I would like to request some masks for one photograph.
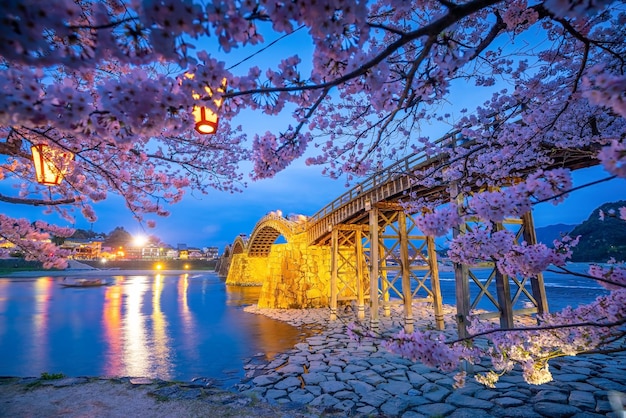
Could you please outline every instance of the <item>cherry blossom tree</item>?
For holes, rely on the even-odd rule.
[[[539,202],[552,201],[557,204],[572,190],[570,167],[597,159],[610,177],[626,177],[626,41],[626,11],[622,2],[602,0],[465,0],[375,0],[239,0],[206,2],[187,0],[58,0],[54,5],[40,0],[2,1],[0,44],[2,83],[0,87],[1,177],[16,184],[15,196],[0,196],[7,203],[43,206],[68,218],[76,208],[91,222],[97,218],[91,206],[113,192],[123,197],[129,210],[140,220],[150,214],[167,215],[164,205],[180,201],[185,191],[237,190],[245,178],[238,164],[251,159],[253,179],[271,177],[297,159],[323,166],[328,176],[354,179],[414,150],[448,157],[439,165],[411,175],[416,186],[448,185],[448,194],[438,199],[413,199],[405,204],[422,211],[420,228],[427,234],[441,235],[473,216],[486,225],[452,240],[451,255],[456,262],[491,260],[506,274],[531,275],[566,260],[571,242],[562,242],[555,246],[517,244],[507,233],[490,227],[508,216],[521,216]],[[48,233],[60,235],[71,233],[41,222],[35,224],[2,216],[0,234],[35,258],[60,266],[63,255],[40,239]],[[262,54],[265,39],[305,33],[313,46],[313,56],[268,56],[266,69],[218,58],[244,46]],[[36,185],[28,150],[32,144],[45,144],[74,154],[63,183],[56,188]],[[272,115],[290,114],[293,123],[248,137],[237,123],[244,110]],[[191,110],[200,104],[221,115],[217,135],[201,136],[194,132]],[[439,142],[421,133],[431,123],[457,133],[458,141]],[[455,96],[489,97],[467,109],[452,109]],[[623,287],[621,282],[611,306],[622,303],[614,322],[623,331]]]

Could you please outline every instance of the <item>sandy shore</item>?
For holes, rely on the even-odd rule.
[[[0,378],[0,417],[14,418],[23,417],[107,417],[230,417],[240,417],[275,418],[283,415],[277,408],[249,397],[218,389],[196,385],[138,379],[67,378],[47,381],[36,379]],[[178,397],[171,395],[178,391]]]

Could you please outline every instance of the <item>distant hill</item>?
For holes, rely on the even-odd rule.
[[[554,246],[552,244],[555,239],[560,239],[564,235],[571,232],[577,225],[558,224],[542,227],[536,228],[537,241],[543,243],[550,247]]]
[[[575,237],[579,235],[581,236],[579,243],[573,250],[572,261],[583,262],[604,262],[613,257],[618,261],[622,261],[626,260],[626,221],[619,219],[619,207],[626,207],[626,201],[617,201],[619,202],[606,203],[595,209],[591,214],[589,218],[572,230],[570,236]],[[600,220],[600,209],[605,213],[604,220]],[[610,213],[614,210],[614,214]]]

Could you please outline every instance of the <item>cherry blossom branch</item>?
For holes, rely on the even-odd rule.
[[[626,324],[626,317],[618,321],[608,323],[584,322],[569,324],[557,324],[548,326],[526,327],[522,327],[506,329],[492,329],[470,335],[466,337],[457,339],[445,342],[450,345],[461,342],[474,340],[474,339],[497,333],[516,333],[530,331],[545,331],[561,329],[566,329],[583,327],[604,328],[614,328]],[[625,346],[624,350],[626,350]]]
[[[579,186],[570,188],[562,192],[558,193],[553,196],[544,199],[540,199],[533,202],[533,206],[534,205],[550,201],[569,194],[572,192],[576,191],[592,186],[606,182],[618,178],[614,174],[613,176],[609,176],[602,179],[597,180],[583,184]]]
[[[292,87],[271,87],[260,89],[255,89],[226,93],[222,97],[231,98],[247,95],[252,95],[261,93],[284,92],[288,92],[323,89],[335,87],[367,73],[367,71],[379,64],[403,46],[421,37],[440,33],[445,29],[462,19],[489,6],[502,2],[502,0],[476,0],[461,5],[457,5],[445,15],[430,24],[411,32],[403,34],[397,41],[391,43],[371,59],[358,68],[331,81],[322,83]]]
[[[0,201],[15,204],[21,204],[35,206],[51,206],[71,204],[76,203],[77,200],[74,198],[70,198],[54,200],[32,199],[11,197],[0,194]]]
[[[547,271],[559,274],[570,275],[578,277],[585,278],[609,284],[615,286],[619,287],[626,288],[626,284],[607,279],[603,277],[598,277],[583,273],[573,271],[562,266],[555,266],[560,270],[549,269],[545,270]]]
[[[134,22],[138,20],[137,17],[129,17],[116,21],[112,21],[108,23],[99,25],[68,25],[67,28],[71,30],[81,29],[98,30],[105,29],[109,29],[120,25],[126,23],[130,22]]]

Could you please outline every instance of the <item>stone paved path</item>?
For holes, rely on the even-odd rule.
[[[522,418],[559,417],[626,417],[626,413],[619,415],[614,412],[608,400],[608,392],[615,391],[626,393],[626,354],[594,355],[557,359],[550,362],[554,382],[538,386],[525,383],[518,369],[502,377],[495,389],[489,389],[468,378],[465,388],[454,389],[452,375],[409,361],[380,348],[376,340],[358,344],[347,337],[345,327],[354,318],[351,311],[343,314],[338,321],[328,322],[328,309],[301,310],[260,310],[251,305],[247,311],[272,317],[302,328],[324,326],[325,330],[320,334],[308,338],[288,352],[279,355],[269,364],[247,364],[247,381],[237,386],[240,391],[292,411],[299,410],[298,414],[285,412],[286,416],[298,416],[308,410],[309,416],[332,415],[336,416],[443,417],[518,417]],[[383,318],[382,328],[391,333],[400,328],[400,308],[393,310],[391,318]],[[431,311],[423,308],[416,315],[416,327],[420,328],[434,324]],[[453,336],[455,332],[452,307],[446,307],[446,332]],[[475,371],[481,371],[480,366],[475,366]]]

